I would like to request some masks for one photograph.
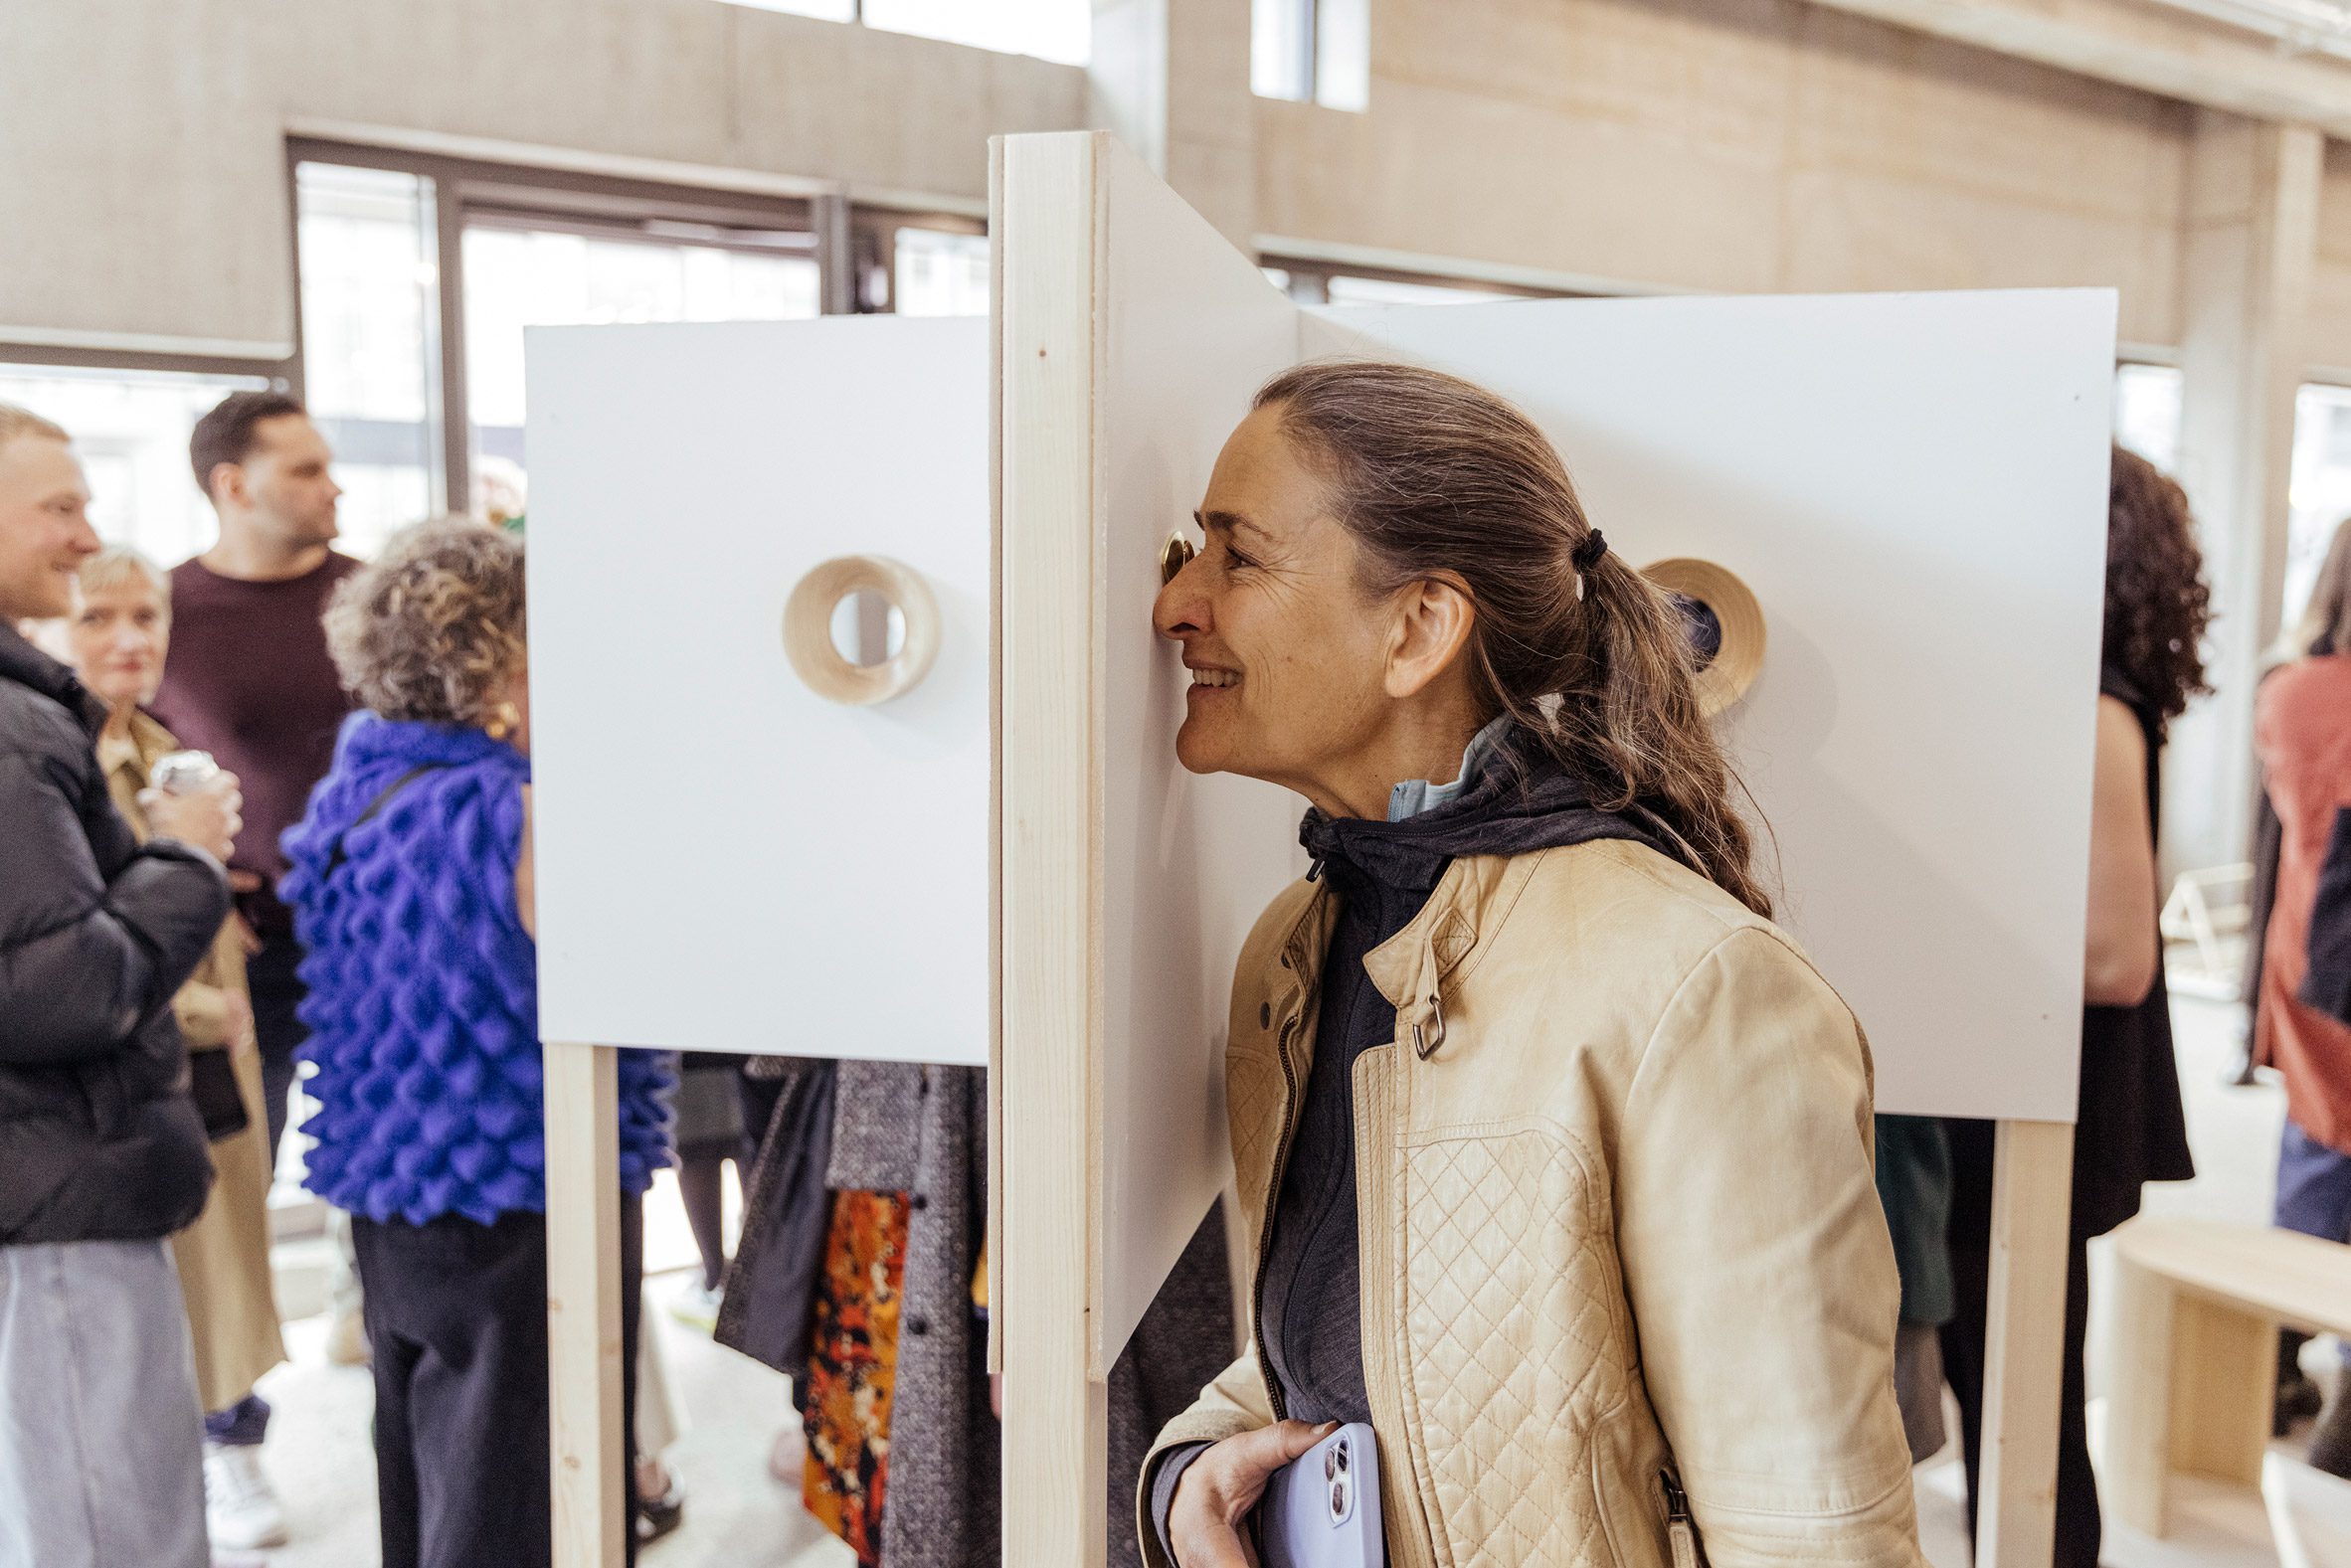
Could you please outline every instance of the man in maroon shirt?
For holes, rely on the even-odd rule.
[[[290,914],[273,890],[287,867],[277,840],[303,813],[309,791],[329,767],[337,731],[350,706],[327,651],[321,617],[332,590],[359,565],[329,548],[338,531],[330,450],[297,400],[276,393],[237,393],[202,418],[190,437],[193,474],[219,516],[216,546],[171,572],[173,641],[153,711],[184,746],[206,751],[246,781],[246,825],[229,866],[239,911],[254,934],[248,973],[255,1030],[262,1059],[270,1153],[273,1164],[285,1126],[296,1051],[308,1034],[295,1011],[305,995],[295,970],[302,957]],[[259,1458],[271,1411],[259,1393],[205,1418],[208,1521],[214,1543],[244,1548],[283,1544],[285,1515]],[[341,1301],[334,1342],[359,1343],[355,1302]]]
[[[307,1034],[294,1011],[304,993],[294,971],[301,956],[289,915],[273,888],[287,866],[277,845],[280,833],[301,817],[309,791],[330,764],[337,728],[350,707],[327,652],[321,616],[332,589],[359,564],[333,551],[339,490],[329,471],[331,452],[298,401],[277,393],[236,393],[202,418],[190,438],[193,473],[220,517],[218,543],[172,571],[173,643],[153,712],[186,747],[207,751],[244,782],[246,826],[230,868],[240,910],[259,944],[248,964],[253,1010],[263,1063],[271,1159],[282,1137],[296,1049]]]

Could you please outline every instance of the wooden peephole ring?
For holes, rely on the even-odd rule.
[[[1670,558],[1644,567],[1641,574],[1659,589],[1697,602],[1711,610],[1720,630],[1720,648],[1695,679],[1696,692],[1703,715],[1711,719],[1741,700],[1761,669],[1766,645],[1765,619],[1755,596],[1739,578],[1718,564],[1697,558]]]
[[[1180,533],[1172,533],[1164,545],[1160,561],[1161,575],[1163,586],[1171,582],[1196,555],[1196,548]]]
[[[875,556],[848,556],[828,560],[812,569],[793,590],[783,612],[785,652],[798,677],[818,696],[842,705],[869,706],[892,700],[916,686],[930,670],[940,647],[940,619],[935,596],[920,574],[896,560]],[[877,664],[860,666],[843,657],[834,644],[830,623],[840,601],[860,592],[874,593],[900,611],[904,629],[898,652]]]

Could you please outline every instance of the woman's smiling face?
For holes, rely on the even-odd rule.
[[[80,592],[76,609],[68,623],[68,640],[73,650],[73,661],[86,686],[102,701],[115,708],[150,701],[159,685],[168,644],[169,609],[160,592],[135,572],[101,590]]]
[[[1385,686],[1387,619],[1358,584],[1359,546],[1330,511],[1327,486],[1283,433],[1278,407],[1253,411],[1227,438],[1196,516],[1205,534],[1204,550],[1162,589],[1155,606],[1155,626],[1180,645],[1193,678],[1176,746],[1179,762],[1193,773],[1231,773],[1265,780],[1309,794],[1379,731],[1390,702]]]

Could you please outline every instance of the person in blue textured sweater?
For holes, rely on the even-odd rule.
[[[306,1186],[352,1216],[376,1385],[375,1435],[384,1568],[538,1568],[551,1560],[542,1055],[537,1032],[522,547],[517,537],[470,525],[442,523],[411,530],[336,590],[325,616],[330,653],[360,709],[341,728],[331,769],[282,842],[291,868],[278,890],[296,916],[313,1099]],[[633,1393],[643,1191],[667,1157],[669,1057],[631,1051],[619,1064],[626,1389]]]

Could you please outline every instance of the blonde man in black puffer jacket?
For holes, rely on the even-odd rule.
[[[0,1563],[136,1563],[153,1568],[204,1568],[207,1558],[198,1407],[187,1323],[164,1238],[192,1221],[204,1206],[213,1172],[170,1000],[209,950],[230,906],[224,862],[239,824],[234,788],[156,799],[153,839],[141,846],[112,806],[93,752],[104,711],[64,666],[31,647],[14,623],[68,612],[77,567],[99,547],[87,519],[88,489],[63,430],[0,404]]]

